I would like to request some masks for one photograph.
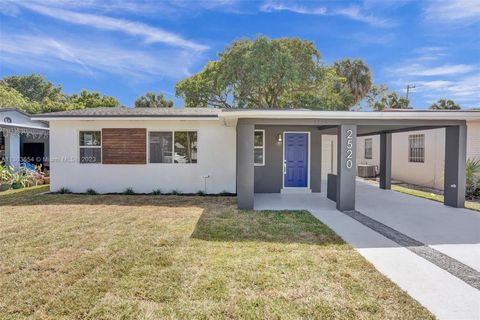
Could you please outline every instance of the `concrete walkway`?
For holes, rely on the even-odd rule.
[[[402,246],[347,215],[336,210],[335,203],[327,199],[323,194],[255,194],[255,210],[268,209],[278,210],[285,209],[306,209],[330,227],[369,261],[379,270],[412,296],[440,319],[480,319],[480,291],[460,279],[437,264],[423,258],[408,248]],[[471,268],[475,272],[480,270],[480,214],[469,210],[451,208],[432,201],[402,194],[397,192],[382,190],[374,186],[361,182],[357,182],[357,210],[364,215],[379,222],[444,254]]]

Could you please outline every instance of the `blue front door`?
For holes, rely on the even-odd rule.
[[[284,142],[284,187],[308,187],[308,133],[285,133]]]

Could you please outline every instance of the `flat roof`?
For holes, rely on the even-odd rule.
[[[220,109],[208,108],[138,108],[116,107],[101,107],[99,108],[89,108],[65,111],[54,112],[35,115],[31,118],[41,119],[50,118],[90,118],[131,117],[133,118],[140,117],[217,117]]]
[[[418,110],[414,109],[404,110],[392,110],[376,112],[354,111],[329,111],[298,109],[227,109],[205,108],[136,108],[118,107],[112,108],[104,107],[102,108],[93,108],[74,110],[32,115],[32,119],[37,120],[84,120],[89,119],[118,120],[122,119],[143,120],[166,119],[177,120],[175,119],[193,120],[191,119],[201,120],[206,118],[213,120],[222,118],[227,119],[253,119],[258,118],[281,119],[331,119],[354,120],[400,120],[404,119],[409,120],[415,119],[424,120],[480,120],[480,111],[458,110]]]
[[[425,120],[480,120],[480,111],[456,110],[403,110],[370,112],[362,111],[323,111],[317,110],[295,109],[274,110],[262,109],[243,109],[241,110],[222,110],[220,116],[227,117],[249,119],[259,118],[282,119],[331,119],[354,120],[385,120],[389,119],[394,120],[410,120],[414,119]]]

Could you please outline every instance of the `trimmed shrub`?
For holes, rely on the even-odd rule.
[[[65,187],[63,187],[59,189],[58,192],[60,194],[70,194],[72,193],[71,190]]]
[[[86,191],[87,194],[92,195],[96,195],[98,194],[94,189],[90,188],[89,187]]]
[[[133,189],[134,188],[129,187],[125,189],[124,194],[127,195],[134,195],[135,193]]]

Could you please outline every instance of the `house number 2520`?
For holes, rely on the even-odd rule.
[[[350,129],[346,131],[346,137],[347,141],[346,146],[346,160],[345,164],[348,169],[351,169],[353,166],[353,149],[352,151],[353,145],[353,131]]]

